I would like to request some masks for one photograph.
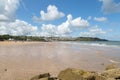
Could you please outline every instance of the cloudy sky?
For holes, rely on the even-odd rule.
[[[0,35],[6,34],[15,35],[23,35],[42,36],[54,36],[67,37],[80,37],[78,36],[87,37],[98,37],[107,39],[112,40],[120,40],[120,1],[118,0],[0,0]]]

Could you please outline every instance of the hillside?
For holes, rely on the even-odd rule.
[[[109,41],[105,39],[101,39],[96,37],[74,37],[76,38],[68,37],[45,37],[31,36],[18,36],[4,35],[0,35],[0,41],[7,41],[5,40],[12,41]]]

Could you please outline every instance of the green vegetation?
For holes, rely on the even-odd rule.
[[[109,41],[105,39],[102,39],[95,37],[96,38],[90,37],[80,37],[76,38],[76,41]]]
[[[68,37],[45,37],[31,36],[18,36],[4,35],[0,35],[0,41],[7,41],[5,40],[14,41],[107,41],[109,40],[97,38],[95,37],[96,38],[92,37],[78,37],[74,38]]]
[[[12,36],[8,35],[0,35],[0,41],[9,40],[7,39],[12,38]]]
[[[101,39],[96,37],[78,37],[74,38],[70,37],[47,37],[45,38],[49,41],[109,41],[105,39]]]
[[[5,35],[0,35],[0,41],[7,41],[5,40],[14,41],[45,41],[44,37],[40,37],[32,36],[17,36]]]

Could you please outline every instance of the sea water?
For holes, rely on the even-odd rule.
[[[75,44],[88,45],[93,46],[97,46],[110,47],[119,47],[120,49],[120,41],[81,41],[77,42],[69,42]]]

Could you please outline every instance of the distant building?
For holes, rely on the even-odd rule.
[[[7,39],[10,41],[14,41],[14,39],[12,38]]]

